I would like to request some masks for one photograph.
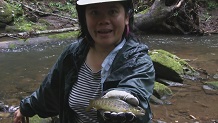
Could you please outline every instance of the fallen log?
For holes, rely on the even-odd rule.
[[[151,7],[135,15],[134,24],[134,29],[149,33],[162,33],[181,34],[195,34],[202,35],[206,32],[198,25],[200,25],[199,20],[199,7],[196,0],[154,0],[154,1]]]
[[[11,34],[13,33],[2,33],[0,34],[0,38],[4,37],[19,38],[23,39],[27,39],[33,36],[44,34],[57,33],[72,31],[76,31],[79,30],[79,27],[71,27],[69,28],[65,28],[53,30],[36,31],[23,32],[15,33]]]
[[[169,6],[166,6],[165,4],[165,0],[155,0],[151,7],[147,10],[149,12],[143,13],[138,13],[135,17],[134,26],[138,29],[144,31],[151,27],[153,27],[155,25],[161,25],[170,15],[175,9],[179,8],[184,0],[180,0],[177,4]]]

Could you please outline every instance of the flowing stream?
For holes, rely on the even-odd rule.
[[[56,60],[61,53],[65,46],[72,42],[70,41],[56,41],[58,42],[48,43],[44,44],[23,46],[12,50],[6,49],[1,52],[0,53],[0,101],[6,102],[10,104],[14,104],[18,105],[20,99],[30,94],[35,90],[36,90],[49,70]],[[205,70],[210,74],[214,74],[218,73],[218,35],[206,36],[182,36],[160,35],[142,35],[138,38],[149,46],[150,50],[155,49],[163,49],[172,53],[184,59],[189,59],[195,61],[194,67],[201,68]]]

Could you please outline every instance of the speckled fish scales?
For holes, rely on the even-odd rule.
[[[97,110],[102,110],[116,112],[131,112],[136,115],[145,115],[145,110],[138,106],[139,107],[133,106],[120,99],[116,98],[97,98],[99,99],[90,100],[89,106],[87,107],[86,111],[88,111],[92,109],[93,108]]]

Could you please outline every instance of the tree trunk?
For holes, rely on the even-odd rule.
[[[139,13],[135,15],[134,28],[145,32],[155,32],[155,33],[159,32],[163,33],[184,34],[188,34],[195,33],[202,34],[203,32],[199,27],[199,23],[198,10],[197,5],[195,0],[155,0],[152,6],[148,9],[146,13]]]

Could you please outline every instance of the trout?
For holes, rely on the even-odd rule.
[[[135,106],[131,105],[124,101],[120,99],[116,98],[100,98],[96,99],[90,100],[89,105],[86,109],[86,111],[90,111],[93,108],[97,110],[102,110],[114,112],[131,112],[137,116],[141,116],[145,115],[145,110],[138,106]]]

